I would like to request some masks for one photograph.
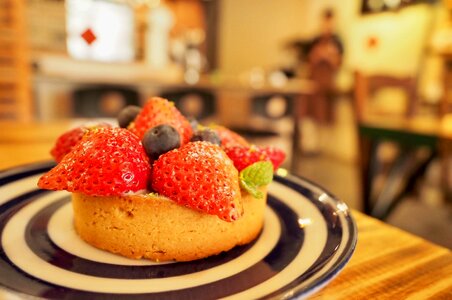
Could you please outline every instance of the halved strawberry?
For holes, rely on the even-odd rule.
[[[206,213],[215,215],[228,222],[236,220],[241,216],[242,212],[241,196],[239,184],[238,172],[231,161],[223,150],[218,146],[208,142],[199,141],[197,142],[191,142],[181,147],[170,151],[160,156],[153,164],[152,179],[152,187],[156,192],[169,198],[181,205]]]
[[[264,161],[268,161],[272,162],[274,170],[278,168],[285,159],[285,153],[281,150],[277,148],[273,147],[267,147],[263,148],[253,145],[249,146],[235,146],[224,149],[229,157],[233,161],[236,168],[240,171],[251,165],[256,162]]]
[[[189,142],[193,133],[192,128],[189,122],[179,111],[175,106],[174,103],[162,98],[156,97],[151,97],[146,103],[135,119],[127,128],[141,139],[142,139],[147,130],[161,124],[168,124],[175,128],[180,133],[182,144]]]
[[[221,140],[221,145],[224,149],[225,148],[236,146],[249,146],[249,144],[246,140],[246,139],[241,136],[237,133],[223,126],[217,125],[208,126],[217,133]]]
[[[127,130],[119,128],[104,127],[93,130],[78,143],[68,154],[64,156],[60,163],[39,179],[38,186],[43,189],[56,190],[65,190],[89,195],[106,196],[120,195],[131,192],[135,192],[146,189],[150,174],[150,164],[139,139]]]

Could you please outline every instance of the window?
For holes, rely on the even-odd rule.
[[[109,62],[122,62],[131,61],[135,58],[134,35],[134,16],[133,9],[125,4],[111,1],[91,0],[66,0],[67,47],[69,54],[73,57],[79,59],[85,59]]]

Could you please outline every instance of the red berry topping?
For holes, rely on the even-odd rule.
[[[284,151],[280,149],[275,147],[270,146],[268,147],[262,148],[262,150],[268,157],[272,163],[273,165],[274,170],[276,171],[284,161],[286,157],[286,155]]]
[[[172,126],[177,130],[181,137],[182,144],[189,142],[193,133],[192,128],[189,122],[179,111],[175,106],[174,103],[162,98],[154,97],[148,100],[141,111],[137,116],[133,122],[129,125],[128,129],[141,139],[142,139],[146,131],[158,125],[165,124]]]
[[[92,129],[103,127],[109,127],[109,124],[104,123],[100,124],[90,127],[86,126],[82,126],[74,128],[66,132],[59,137],[56,142],[50,153],[56,162],[60,162],[65,155],[70,152],[75,145],[79,143],[86,134]]]
[[[238,171],[242,170],[248,166],[256,162],[263,161],[268,161],[269,158],[261,149],[254,145],[249,147],[241,146],[236,146],[230,147],[225,149],[225,151],[228,156],[233,162]]]
[[[55,144],[50,153],[56,162],[60,162],[65,155],[70,152],[73,147],[80,142],[84,135],[87,130],[87,127],[77,127],[66,132],[58,138]]]
[[[200,141],[196,142],[191,142],[179,148],[170,151],[162,155],[154,162],[152,174],[152,188],[157,192],[171,199],[181,205],[210,214],[216,215],[226,221],[233,221],[239,218],[242,213],[241,196],[239,184],[238,172],[231,161],[223,150],[218,146],[208,142]]]
[[[104,127],[91,130],[62,160],[59,164],[39,179],[38,186],[43,189],[56,190],[65,190],[89,195],[104,196],[120,195],[131,192],[135,192],[146,189],[150,174],[150,165],[146,154],[138,138],[127,130],[119,128]]]
[[[217,133],[221,140],[221,145],[224,149],[225,148],[236,146],[249,146],[249,143],[241,136],[235,132],[225,127],[218,125],[214,125],[210,127],[213,130]]]
[[[226,148],[225,151],[229,157],[233,162],[238,171],[240,171],[247,167],[256,162],[263,161],[271,161],[273,165],[275,171],[285,159],[285,154],[282,150],[272,147],[261,148],[252,144],[251,146],[247,147],[241,146],[237,146]]]

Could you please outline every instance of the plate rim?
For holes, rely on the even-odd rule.
[[[306,187],[306,184],[315,187],[323,192],[334,204],[344,204],[346,209],[342,210],[338,210],[345,219],[350,231],[348,241],[351,245],[341,253],[341,257],[323,274],[308,285],[303,287],[299,284],[292,288],[287,289],[281,288],[282,290],[276,294],[267,299],[289,299],[296,298],[298,299],[305,298],[316,293],[322,289],[338,275],[344,268],[350,260],[355,251],[358,240],[358,228],[350,207],[337,196],[322,185],[315,182],[307,178],[293,174],[288,174],[283,176],[275,174],[276,181],[284,186],[283,180],[287,180],[295,184],[300,187]],[[51,160],[43,160],[35,162],[18,165],[0,170],[0,187],[16,180],[26,177],[30,174],[37,174],[41,171],[44,172],[57,164]],[[19,296],[23,295],[30,296],[2,285],[1,284],[0,288],[7,292],[9,291]],[[15,178],[2,183],[4,179],[10,177]],[[318,199],[313,199],[304,195],[310,201],[318,201]]]
[[[346,206],[346,210],[340,212],[349,223],[350,229],[350,235],[349,239],[351,243],[350,247],[343,253],[343,257],[335,263],[335,267],[329,270],[315,281],[303,289],[299,286],[293,288],[294,293],[292,297],[286,299],[297,297],[297,299],[307,297],[321,290],[341,272],[350,260],[355,252],[358,239],[358,229],[356,221],[352,214],[351,208],[343,201],[328,189],[310,179],[300,176],[292,174],[288,174],[285,176],[277,176],[280,177],[286,178],[300,186],[304,182],[316,187],[321,190],[336,204],[342,204]],[[282,299],[278,296],[284,295],[281,293],[271,299]]]

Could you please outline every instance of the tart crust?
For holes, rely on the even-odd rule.
[[[165,197],[151,194],[110,197],[89,196],[84,194],[72,193],[72,202],[74,213],[74,223],[76,231],[80,237],[88,243],[98,248],[127,257],[136,259],[145,258],[157,261],[188,261],[203,258],[229,250],[238,245],[244,245],[254,240],[262,229],[266,204],[266,188],[261,188],[265,198],[257,199],[242,190],[242,200],[244,211],[243,216],[234,222],[226,222],[215,216],[196,211],[179,205]]]

